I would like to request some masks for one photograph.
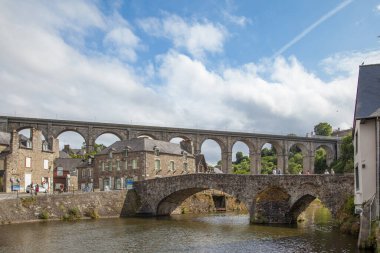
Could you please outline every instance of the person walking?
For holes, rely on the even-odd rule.
[[[37,183],[35,191],[35,192],[36,197],[39,191],[39,185]]]

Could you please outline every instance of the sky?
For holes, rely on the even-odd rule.
[[[237,131],[260,133],[307,135],[318,122],[328,122],[335,128],[347,129],[352,126],[359,65],[380,63],[380,0],[271,0],[194,0],[190,1],[176,0],[149,1],[145,0],[113,1],[32,1],[4,0],[0,2],[0,86],[2,93],[0,97],[0,115],[121,123]]]

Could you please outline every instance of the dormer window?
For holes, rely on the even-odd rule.
[[[128,145],[123,151],[125,159],[127,157],[128,157],[129,152],[131,149],[130,145],[129,147]]]
[[[32,142],[29,140],[27,140],[26,143],[26,148],[32,148]]]
[[[158,147],[156,146],[153,147],[154,153],[155,156],[159,156],[160,155],[160,151]]]
[[[45,140],[42,145],[42,150],[44,151],[48,151],[48,144]]]

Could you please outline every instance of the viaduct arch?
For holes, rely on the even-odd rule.
[[[275,147],[277,152],[278,162],[277,166],[285,173],[288,166],[288,156],[290,147],[295,143],[303,147],[304,161],[304,171],[314,172],[314,158],[315,152],[318,147],[324,147],[327,151],[328,156],[327,159],[328,164],[338,158],[340,139],[333,137],[303,137],[290,135],[286,136],[282,135],[275,135],[252,133],[210,130],[177,128],[121,124],[92,122],[61,120],[0,116],[0,131],[10,132],[26,128],[35,128],[41,130],[46,139],[52,136],[56,137],[61,133],[67,131],[73,131],[78,133],[84,138],[88,152],[93,151],[96,138],[104,133],[111,133],[123,140],[134,138],[144,135],[158,140],[169,141],[174,137],[180,136],[190,140],[193,146],[193,150],[195,154],[200,153],[202,144],[205,140],[210,139],[217,141],[221,149],[221,168],[224,173],[232,173],[232,149],[234,144],[238,141],[244,142],[249,148],[249,155],[251,162],[251,174],[260,174],[261,164],[261,147],[266,143],[272,143]]]

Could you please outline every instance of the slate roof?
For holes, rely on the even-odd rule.
[[[0,132],[0,145],[10,145],[11,134],[6,132]]]
[[[65,171],[69,171],[71,172],[75,170],[77,166],[81,164],[82,163],[82,159],[80,158],[58,158],[54,160],[55,167],[63,167],[64,172]]]
[[[70,158],[69,154],[68,154],[64,151],[59,151],[59,158]]]
[[[354,119],[362,119],[369,118],[380,117],[380,64],[376,64],[372,65],[363,65],[359,67],[359,74],[357,91],[355,108],[355,112]]]
[[[124,151],[128,145],[131,149],[130,152],[141,151],[148,151],[153,152],[154,145],[155,146],[159,149],[160,153],[173,154],[182,155],[183,149],[182,150],[179,144],[177,144],[163,141],[148,139],[150,138],[136,138],[134,139],[121,141],[117,141],[108,147],[103,150],[99,153],[97,154],[108,154],[111,148],[112,149],[113,149],[115,153],[119,153]]]

